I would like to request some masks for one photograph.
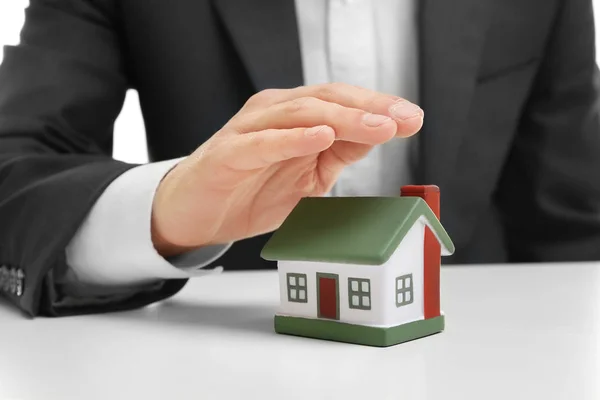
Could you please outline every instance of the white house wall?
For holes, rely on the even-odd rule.
[[[338,279],[339,291],[339,321],[374,326],[394,326],[425,318],[423,301],[424,291],[423,256],[425,226],[424,222],[419,220],[413,225],[396,251],[386,264],[380,266],[364,265],[354,265],[318,262],[290,261],[279,261],[278,266],[279,271],[281,304],[278,314],[285,315],[317,318],[317,287],[316,276],[317,272],[335,274],[339,275]],[[371,310],[359,310],[349,308],[348,291],[348,278],[365,278],[370,279],[371,287]],[[299,273],[306,274],[307,280],[307,303],[288,302],[286,277],[288,273]],[[413,283],[413,301],[410,305],[396,307],[396,277],[412,273]]]
[[[365,325],[381,326],[385,324],[383,301],[382,295],[383,287],[384,266],[368,265],[354,265],[331,263],[295,261],[279,261],[278,265],[280,282],[280,294],[281,304],[278,313],[284,315],[317,318],[317,272],[339,275],[338,279],[339,291],[339,321]],[[370,279],[371,301],[371,310],[349,309],[348,288],[348,278],[363,278]],[[307,303],[288,302],[286,277],[288,273],[299,273],[306,274],[307,280]]]
[[[386,325],[392,326],[423,319],[424,315],[424,269],[423,265],[424,261],[424,242],[425,226],[423,222],[418,220],[409,231],[396,251],[389,260],[384,272],[384,279],[385,283],[382,295],[390,301],[385,301],[385,321]],[[408,274],[413,274],[413,303],[398,307],[396,305],[396,278]]]

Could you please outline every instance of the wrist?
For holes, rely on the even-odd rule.
[[[158,254],[165,258],[173,257],[215,244],[202,235],[198,235],[191,232],[186,231],[185,226],[188,221],[186,219],[182,220],[180,215],[174,215],[173,210],[183,209],[187,208],[181,205],[176,194],[179,191],[178,186],[179,175],[175,166],[162,179],[154,195],[151,216],[151,241]]]
[[[167,240],[157,227],[153,217],[152,219],[151,228],[151,237],[152,243],[158,254],[165,258],[180,255],[184,253],[198,249],[203,246],[184,246],[178,245]]]
[[[170,180],[172,180],[173,170],[177,167],[175,166],[167,172],[159,184],[153,199],[151,218],[151,241],[158,254],[165,258],[179,255],[189,251],[192,251],[202,246],[184,246],[176,244],[176,243],[168,238],[164,231],[164,224],[160,223],[159,213],[161,205],[164,204],[164,193],[168,188]]]

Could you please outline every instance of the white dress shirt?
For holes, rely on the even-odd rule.
[[[413,0],[300,0],[296,2],[305,85],[310,85],[329,82],[343,82],[403,97],[413,102],[418,102],[417,2]],[[339,178],[331,194],[335,196],[399,196],[400,186],[411,182],[411,148],[415,144],[413,140],[397,139],[374,148],[366,158],[346,168]]]
[[[414,102],[418,101],[418,70],[416,0],[296,0],[296,7],[305,85],[333,82],[343,82],[403,97]],[[208,247],[167,260],[159,255],[153,247],[150,234],[151,211],[154,194],[162,178],[180,160],[172,160],[140,166],[128,171],[113,181],[99,198],[68,247],[66,253],[71,277],[84,284],[114,286],[132,286],[159,279],[195,277],[211,272],[201,269],[216,260],[228,249],[229,245]],[[365,159],[345,169],[330,194],[335,196],[398,195],[401,186],[411,182],[411,140],[396,139],[373,149]]]

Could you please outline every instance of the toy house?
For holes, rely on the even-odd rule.
[[[278,262],[281,307],[275,316],[275,330],[279,333],[376,346],[389,346],[440,332],[444,329],[444,316],[440,310],[440,256],[454,253],[454,245],[439,220],[439,187],[432,186],[404,186],[399,197],[330,197],[302,199],[281,226],[272,236],[261,253],[262,258]]]

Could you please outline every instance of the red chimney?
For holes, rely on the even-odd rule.
[[[441,248],[439,242],[429,228],[430,227],[426,227],[424,241],[424,319],[440,316],[440,280],[441,258]],[[424,199],[438,219],[440,218],[440,191],[438,186],[434,185],[409,185],[401,187],[401,196],[420,197]]]

